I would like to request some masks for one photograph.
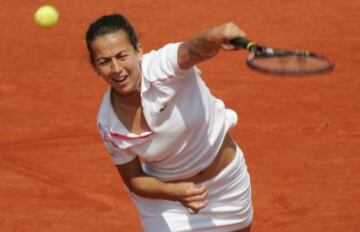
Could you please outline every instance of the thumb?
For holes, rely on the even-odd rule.
[[[191,214],[196,214],[197,212],[193,209],[189,207],[188,206],[187,211]]]

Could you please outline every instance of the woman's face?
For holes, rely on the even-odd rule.
[[[131,95],[139,91],[141,80],[141,70],[140,63],[142,55],[142,51],[140,47],[134,49],[130,42],[126,33],[123,29],[116,32],[98,36],[91,44],[94,66],[98,74],[115,90],[118,95],[126,97]]]

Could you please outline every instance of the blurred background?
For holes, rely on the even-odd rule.
[[[253,231],[314,231],[358,231],[360,227],[360,157],[360,81],[358,77],[360,56],[357,50],[360,44],[360,1],[312,0],[287,1],[283,0],[221,0],[177,1],[173,0],[71,1],[67,0],[31,1],[4,1],[0,2],[0,166],[0,231],[90,231],[141,231],[139,217],[114,167],[104,149],[96,128],[96,115],[106,85],[93,71],[89,63],[84,38],[88,25],[101,15],[117,12],[126,15],[136,28],[145,51],[156,49],[170,42],[184,41],[200,30],[230,21],[239,25],[251,39],[270,46],[313,50],[331,56],[337,64],[333,73],[303,78],[276,78],[250,71],[245,64],[246,52],[222,52],[215,58],[199,65],[204,79],[214,94],[223,100],[228,107],[237,111],[240,121],[231,133],[244,150],[252,178],[255,215]],[[51,4],[60,11],[60,21],[55,27],[47,29],[40,28],[32,21],[35,10],[43,4]]]

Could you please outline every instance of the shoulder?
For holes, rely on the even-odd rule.
[[[170,43],[156,50],[153,50],[143,55],[142,66],[143,73],[152,79],[156,77],[160,78],[163,77],[174,75],[179,68],[177,61],[177,54],[180,43]]]
[[[177,42],[173,43],[170,43],[166,44],[163,46],[161,48],[152,50],[145,54],[144,55],[144,62],[145,60],[149,61],[158,60],[162,58],[171,58],[171,56],[177,55],[178,50],[182,42]]]
[[[165,45],[159,49],[151,51],[143,55],[142,65],[141,65],[143,73],[144,79],[150,83],[161,82],[165,82],[169,83],[175,81],[177,81],[189,76],[193,76],[195,66],[188,69],[181,69],[178,64],[178,54],[179,48],[182,42],[177,42],[175,43],[170,43]]]

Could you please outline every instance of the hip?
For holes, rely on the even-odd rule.
[[[144,229],[148,232],[163,231],[210,231],[214,232],[233,231],[244,228],[250,224],[253,218],[253,212],[251,200],[251,187],[250,178],[245,160],[241,149],[237,147],[234,157],[230,163],[217,175],[201,183],[207,188],[208,192],[206,207],[202,209],[196,214],[189,214],[186,208],[180,202],[157,199],[152,199],[140,197],[134,194],[130,194],[139,211]]]
[[[208,180],[211,179],[216,176],[222,171],[232,162],[236,154],[237,146],[236,144],[232,139],[228,132],[215,158],[211,164],[207,167],[195,175],[191,177],[170,182],[187,182],[200,183]]]

